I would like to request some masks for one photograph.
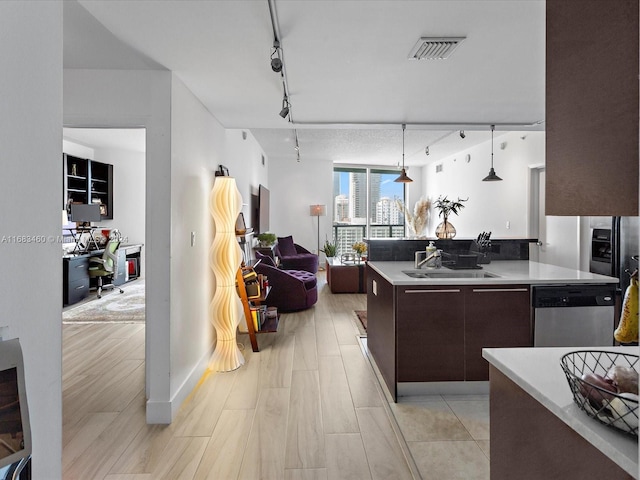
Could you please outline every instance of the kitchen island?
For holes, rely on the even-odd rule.
[[[413,262],[367,262],[367,274],[368,348],[393,398],[400,396],[450,393],[488,393],[489,365],[482,356],[482,349],[488,347],[533,347],[533,323],[531,303],[531,286],[540,285],[617,284],[616,278],[534,262],[518,260],[514,261],[496,261],[475,270],[415,269]]]
[[[575,404],[568,384],[560,365],[560,359],[565,354],[579,349],[573,348],[558,347],[552,348],[518,349],[484,349],[483,354],[490,364],[490,417],[491,479],[497,480],[518,478],[524,480],[560,478],[570,480],[592,478],[621,479],[638,478],[638,444],[637,439],[605,425],[590,417]],[[600,347],[596,350],[638,355],[638,347]]]

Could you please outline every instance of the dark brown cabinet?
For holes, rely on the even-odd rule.
[[[65,208],[71,203],[81,203],[86,204],[95,203],[100,205],[102,219],[113,219],[113,165],[64,154],[63,159],[64,174],[63,183]]]
[[[639,38],[639,1],[632,0],[547,0],[546,7],[546,215],[561,215],[638,216],[639,129]]]
[[[533,343],[530,291],[530,285],[439,285],[393,286],[375,270],[367,266],[367,345],[392,396],[396,399],[398,383],[426,382],[485,381],[489,379],[487,362],[482,357],[482,349],[486,347],[531,347]]]
[[[381,374],[393,397],[396,398],[396,326],[394,306],[394,287],[376,271],[367,266],[367,347],[375,359]]]
[[[465,315],[464,292],[460,287],[423,286],[425,287],[397,287],[396,323],[398,348],[397,353],[397,382],[416,382],[461,381],[465,379],[464,367]]]
[[[530,290],[528,285],[502,285],[498,286],[467,287],[464,289],[465,319],[465,338],[464,347],[465,369],[465,381],[480,381],[489,380],[489,364],[482,356],[482,348],[501,347],[525,347],[533,345],[533,339],[531,319]]]

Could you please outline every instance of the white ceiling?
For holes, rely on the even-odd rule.
[[[502,131],[544,129],[545,0],[273,0],[291,104],[291,123],[279,116],[283,94],[282,77],[270,69],[273,35],[268,0],[128,1],[83,0],[64,2],[64,68],[164,68],[174,71],[225,128],[250,129],[268,156],[296,159],[294,128],[299,140],[301,162],[322,161],[395,165],[401,161],[402,143],[401,123],[406,123],[405,164],[421,165],[491,139],[489,126],[496,123],[496,137]],[[410,51],[420,36],[463,36],[467,38],[448,60],[407,60]],[[465,130],[465,140],[457,133]]]

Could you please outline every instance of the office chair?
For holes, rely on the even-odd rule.
[[[109,238],[102,257],[94,257],[89,259],[89,274],[91,278],[97,278],[98,285],[97,288],[97,297],[101,299],[102,290],[117,287],[113,284],[114,278],[117,274],[117,267],[118,249],[120,245],[121,239],[120,233],[115,229]],[[104,284],[102,280],[106,277],[111,279],[111,283]],[[124,293],[123,288],[118,287],[120,293]]]

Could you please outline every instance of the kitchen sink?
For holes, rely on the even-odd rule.
[[[428,278],[432,279],[443,278],[499,278],[499,275],[481,270],[460,270],[454,271],[447,269],[438,269],[434,270],[404,270],[401,272],[413,278]]]

